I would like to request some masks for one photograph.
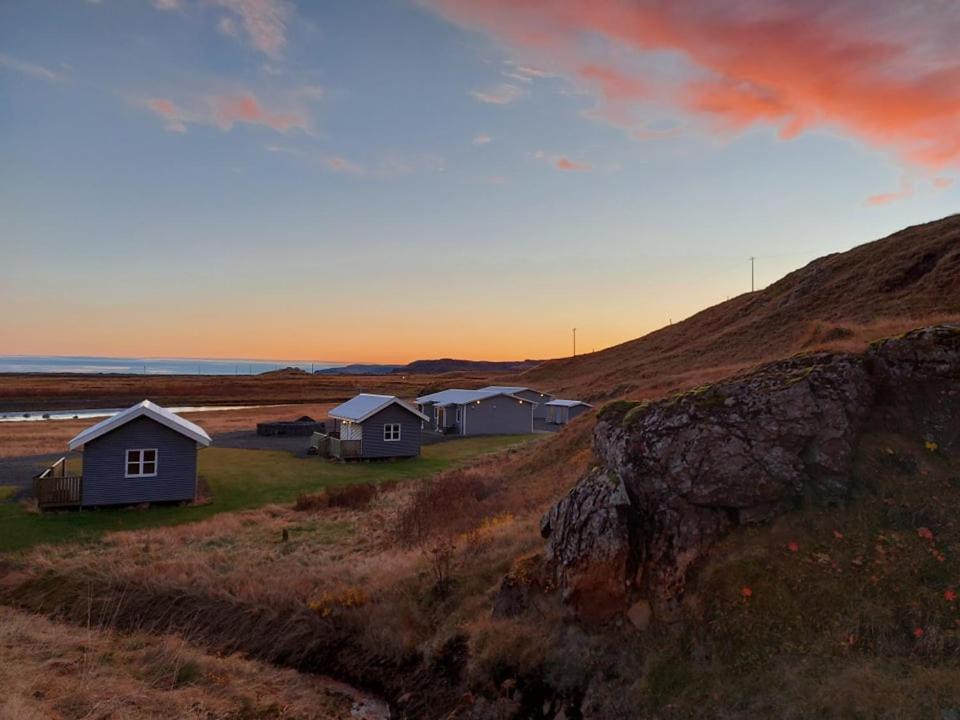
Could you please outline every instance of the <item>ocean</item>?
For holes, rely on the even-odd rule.
[[[233,359],[177,358],[136,358],[69,356],[0,355],[0,373],[96,373],[170,375],[252,375],[288,367],[295,367],[308,371],[341,366],[345,364],[321,361],[301,361]]]

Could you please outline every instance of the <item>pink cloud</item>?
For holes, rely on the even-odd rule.
[[[280,132],[285,132],[293,128],[306,129],[307,121],[303,115],[292,112],[282,113],[272,112],[264,109],[252,94],[242,94],[233,96],[218,96],[211,98],[216,124],[224,130],[229,130],[237,123],[264,125]]]
[[[934,178],[932,182],[936,188],[941,189],[946,189],[952,186],[955,182],[954,178],[941,176]]]
[[[248,37],[255,48],[272,58],[279,57],[286,45],[287,22],[292,15],[292,6],[284,0],[216,0],[217,4],[238,16]]]
[[[361,165],[348,160],[339,156],[335,156],[327,159],[326,163],[328,168],[335,172],[359,176],[365,174],[365,168]]]
[[[181,106],[166,98],[149,98],[144,103],[150,110],[164,118],[166,129],[173,132],[187,132],[187,125],[213,125],[225,131],[231,130],[235,124],[240,123],[265,126],[279,132],[286,132],[292,129],[307,130],[308,120],[304,113],[297,111],[278,112],[265,108],[250,92],[233,95],[212,95],[194,100],[191,107]]]
[[[870,206],[880,206],[890,204],[913,195],[913,188],[912,183],[906,178],[902,178],[899,190],[890,192],[876,194],[868,197],[865,202]]]
[[[4,67],[28,76],[54,82],[61,82],[65,79],[63,75],[48,68],[41,65],[23,61],[4,54],[0,54],[0,68]]]
[[[511,103],[523,96],[525,92],[521,87],[507,83],[502,83],[486,90],[477,90],[471,91],[471,95],[480,102],[491,104],[498,104],[502,105]]]
[[[960,57],[955,48],[960,27],[960,5],[929,0],[905,3],[888,0],[810,0],[672,0],[421,0],[453,22],[486,32],[595,92],[602,106],[592,114],[620,126],[628,120],[624,105],[656,100],[722,131],[740,131],[756,126],[774,127],[784,140],[816,127],[834,128],[877,148],[893,151],[910,164],[934,168],[960,165]],[[665,69],[662,59],[668,54],[686,59],[682,71],[673,65]]]
[[[155,98],[146,100],[146,104],[151,110],[165,118],[165,127],[168,131],[180,133],[187,133],[187,128],[180,110],[172,101],[162,98]]]

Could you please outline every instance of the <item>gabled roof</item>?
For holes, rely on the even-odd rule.
[[[533,388],[516,386],[488,386],[480,389],[486,391],[494,391],[514,395],[524,391],[533,392],[543,396],[549,396],[549,395]]]
[[[70,440],[68,447],[73,450],[119,427],[140,417],[147,417],[195,441],[202,446],[209,446],[212,441],[208,434],[199,426],[162,407],[148,400],[143,401],[104,420],[86,429]]]
[[[594,407],[586,402],[576,400],[556,399],[544,404],[548,406],[567,407],[584,406],[590,408]]]
[[[333,418],[355,422],[362,422],[384,409],[392,404],[396,404],[405,410],[424,420],[430,420],[427,416],[414,409],[394,396],[362,393],[329,411],[328,415]]]
[[[502,395],[514,399],[529,402],[501,390],[485,389],[477,390],[450,389],[416,398],[417,403],[432,403],[440,405],[462,405]]]

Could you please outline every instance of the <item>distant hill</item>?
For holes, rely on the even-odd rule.
[[[343,366],[326,368],[314,371],[316,375],[386,375],[403,366],[394,364],[362,364],[356,363]]]
[[[605,350],[572,358],[548,361],[512,379],[515,383],[542,388],[571,397],[600,400],[617,397],[655,397],[669,391],[713,381],[748,366],[813,348],[862,349],[869,341],[927,324],[960,316],[960,214],[909,228],[885,238],[817,259],[761,291],[744,294],[709,308],[681,322]]]
[[[522,372],[537,367],[543,361],[537,360],[507,361],[479,361],[445,358],[432,360],[417,360],[395,370],[394,373],[409,374],[441,374],[451,372],[472,372],[495,373]]]
[[[418,360],[405,365],[389,364],[352,364],[340,367],[330,368],[314,371],[318,375],[376,375],[399,374],[407,375],[428,374],[440,374],[456,372],[511,373],[526,371],[539,365],[541,361],[534,360],[512,361],[480,361],[444,358],[446,359]]]

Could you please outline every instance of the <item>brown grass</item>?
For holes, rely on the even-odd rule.
[[[122,636],[108,631],[64,625],[33,615],[0,607],[0,701],[0,717],[15,720],[110,718],[138,719],[203,717],[209,720],[225,720],[243,717],[280,720],[349,718],[356,696],[348,687],[322,678],[301,675],[234,656],[215,658],[179,638],[137,634]]]
[[[162,405],[238,405],[339,403],[360,392],[384,393],[410,398],[420,395],[425,388],[458,386],[478,387],[496,377],[479,373],[457,373],[438,375],[332,376],[314,376],[307,373],[285,374],[270,373],[252,376],[158,375],[18,374],[0,374],[0,411],[85,408],[90,407],[126,407],[147,397]]]

